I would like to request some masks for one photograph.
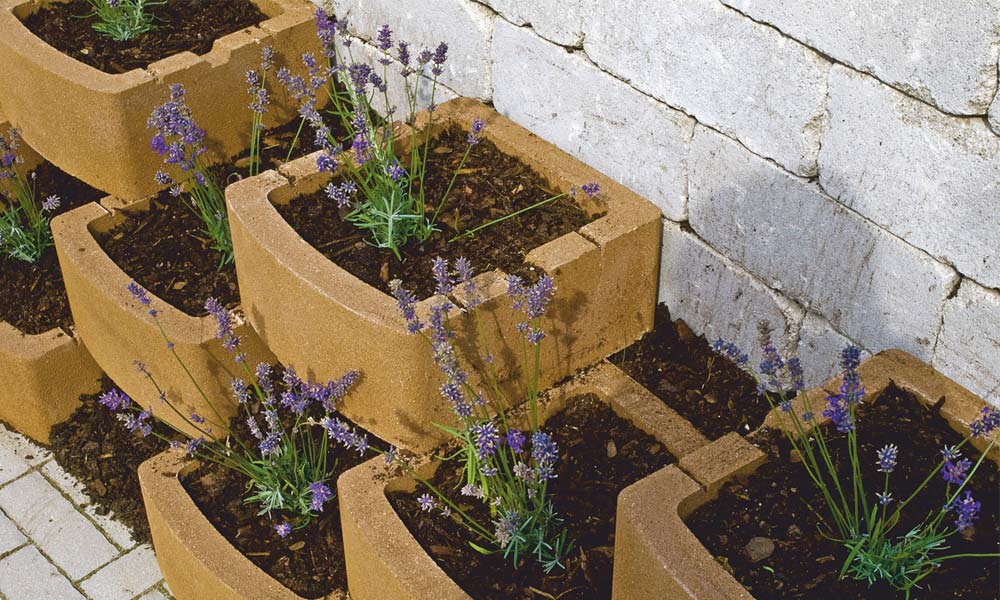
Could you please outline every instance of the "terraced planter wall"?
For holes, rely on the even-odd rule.
[[[763,462],[763,454],[756,460],[748,460],[746,455],[727,447],[725,437],[681,459],[679,463],[629,487],[619,497],[616,535],[620,549],[616,545],[615,562],[614,599],[655,598],[714,600],[721,598],[752,600],[752,596],[714,558],[683,522],[686,517],[711,500],[729,479],[749,474]],[[945,398],[939,412],[955,430],[968,434],[968,425],[978,417],[984,404],[981,399],[914,357],[902,351],[893,350],[883,352],[865,361],[859,370],[869,397],[875,397],[892,384],[910,393],[928,406]],[[834,393],[839,387],[839,380],[810,391],[813,406],[821,403],[829,391]],[[784,422],[778,413],[772,412],[764,426],[780,428]],[[989,458],[1000,463],[1000,451],[995,448]],[[977,448],[984,449],[986,440],[976,439]],[[793,410],[802,412],[802,403],[798,402]],[[826,419],[817,419],[817,426]]]
[[[7,323],[0,321],[0,385],[0,419],[38,442],[48,444],[50,427],[67,419],[79,405],[79,395],[98,391],[101,372],[80,340],[74,333],[57,328],[37,335],[27,335]],[[41,162],[42,158],[27,145],[22,145],[21,152],[25,160],[25,167],[29,169]],[[0,135],[5,135],[11,126],[0,112]]]
[[[344,406],[344,414],[384,440],[416,450],[427,450],[439,442],[443,434],[428,424],[451,421],[448,409],[438,400],[439,377],[424,339],[409,334],[393,299],[351,275],[302,239],[274,207],[322,188],[330,175],[319,173],[312,155],[226,188],[241,296],[250,322],[283,363],[323,381],[357,368],[364,377]],[[503,152],[515,156],[548,179],[554,191],[567,191],[571,186],[596,180],[603,188],[600,198],[580,206],[592,215],[605,210],[607,215],[529,252],[525,261],[553,276],[558,292],[544,324],[553,342],[545,346],[542,358],[543,388],[628,345],[652,327],[660,237],[660,213],[651,203],[529,133],[479,102],[461,98],[440,105],[435,114],[436,128],[454,123],[467,129],[476,116],[487,121],[485,136]],[[482,273],[476,280],[486,299],[482,307],[486,344],[495,355],[501,376],[516,369],[520,349],[513,335],[517,317],[508,310],[503,272]],[[462,313],[451,316],[457,330],[472,326]],[[426,312],[436,299],[421,301],[417,312]],[[467,256],[475,267],[477,257]]]
[[[422,548],[392,507],[386,496],[386,492],[413,489],[415,482],[411,477],[387,472],[383,458],[376,458],[344,473],[338,481],[338,489],[350,592],[353,600],[469,600],[469,596],[445,574]],[[577,395],[593,393],[609,404],[617,414],[653,436],[683,462],[689,457],[701,454],[708,443],[690,424],[608,362],[602,362],[592,370],[553,391],[548,403],[540,406],[540,417],[543,421],[563,408],[569,399]],[[730,452],[755,458],[761,454],[736,434],[729,434],[715,444],[725,444]],[[644,541],[618,537],[614,552],[636,553],[625,545]],[[629,595],[634,588],[623,588],[621,598],[672,598],[667,595]],[[665,471],[675,470],[676,466],[669,466],[646,479],[659,479]],[[649,513],[654,515],[650,527],[658,519],[656,506],[649,506]],[[425,462],[423,469],[432,473],[435,463]]]
[[[188,414],[196,412],[206,417],[213,415],[195,386],[177,363],[146,307],[140,304],[126,289],[132,279],[114,263],[97,242],[95,235],[109,231],[126,218],[127,213],[144,210],[149,204],[143,201],[118,209],[107,209],[94,202],[63,214],[53,221],[52,228],[73,316],[79,336],[85,341],[96,361],[124,392],[145,405],[152,407],[156,416],[178,427],[188,427],[181,418],[159,403],[157,393],[148,379],[137,370],[134,363],[140,360],[153,373],[162,389]],[[236,409],[230,386],[233,376],[242,375],[230,355],[214,337],[217,326],[212,316],[192,317],[150,294],[159,313],[158,320],[175,345],[173,350],[184,360],[198,384],[226,419]],[[240,322],[234,331],[242,338],[242,349],[247,355],[247,363],[272,362],[274,358],[248,324]],[[111,206],[115,201],[109,198],[104,204]]]
[[[197,468],[198,462],[185,460],[183,454],[169,450],[148,460],[139,467],[139,479],[158,563],[174,597],[178,600],[302,600],[302,597],[290,591],[255,565],[227,541],[200,511],[183,486],[179,478]],[[326,596],[323,600],[346,600],[345,595],[336,593]]]
[[[210,160],[226,159],[249,146],[249,113],[245,79],[246,71],[259,65],[261,47],[271,45],[280,59],[296,63],[303,52],[320,50],[313,23],[313,6],[302,0],[252,0],[270,18],[256,26],[218,38],[210,52],[201,56],[186,51],[123,74],[108,74],[68,57],[34,35],[20,20],[51,1],[0,0],[0,62],[3,66],[3,85],[0,89],[0,100],[12,122],[23,130],[26,141],[63,170],[97,188],[126,199],[137,200],[153,193],[157,187],[152,178],[161,160],[149,149],[150,134],[145,124],[152,109],[169,98],[169,86],[178,82],[192,91],[187,100],[199,122],[210,127]],[[275,93],[267,120],[274,125],[292,116],[285,93]]]

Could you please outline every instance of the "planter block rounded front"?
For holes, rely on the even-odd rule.
[[[386,497],[386,492],[412,489],[415,484],[411,477],[388,472],[382,458],[376,458],[344,473],[337,482],[349,587],[352,600],[471,600],[467,594],[442,571],[411,534]],[[610,405],[617,414],[653,436],[680,460],[697,452],[709,443],[693,426],[614,366],[605,361],[573,380],[549,392],[548,399],[538,407],[543,421],[563,408],[572,397],[584,394],[595,394]],[[733,433],[731,442],[745,449],[750,445]],[[615,553],[622,551],[624,543],[633,543],[622,538],[616,538]],[[660,477],[662,473],[677,468],[669,466],[643,480]],[[622,596],[622,598],[672,598],[672,596]],[[425,458],[421,469],[432,469],[435,465]]]
[[[216,41],[211,51],[201,57],[186,51],[124,74],[108,74],[72,59],[39,39],[20,21],[52,1],[0,0],[0,62],[3,74],[0,101],[12,123],[22,129],[26,141],[57,166],[94,187],[133,201],[153,193],[158,185],[152,180],[161,160],[149,148],[148,116],[154,107],[169,99],[169,85],[180,82],[189,90],[188,101],[198,122],[208,129],[211,160],[226,159],[249,146],[249,112],[245,78],[246,70],[258,68],[262,46],[272,46],[280,60],[297,63],[302,53],[320,51],[313,23],[313,5],[303,0],[252,0],[269,18],[257,26],[226,35]],[[270,124],[287,121],[293,114],[285,94],[275,93],[269,116]]]
[[[679,462],[627,488],[619,497],[616,525],[616,546],[613,599],[632,600],[638,598],[661,598],[699,600],[738,599],[753,600],[753,596],[718,563],[684,523],[686,517],[713,498],[726,482],[751,473],[765,461],[759,450],[755,456],[735,446],[728,435],[684,457]],[[875,355],[861,365],[859,371],[869,397],[875,397],[892,385],[912,394],[925,405],[932,406],[944,397],[940,413],[955,430],[967,435],[969,423],[976,419],[985,404],[981,399],[914,357],[902,351],[890,350]],[[838,379],[809,392],[813,407],[823,402],[828,393],[836,393],[840,386]],[[764,425],[779,428],[787,422],[779,412],[772,411]],[[1000,463],[1000,450],[994,449],[989,457]],[[805,409],[799,400],[792,409],[798,413]],[[976,446],[985,449],[985,440],[977,439]],[[993,435],[1000,440],[999,431]],[[827,419],[818,419],[818,425]]]
[[[145,209],[145,202],[111,212],[94,202],[63,214],[52,221],[52,229],[78,334],[87,345],[97,363],[126,394],[152,409],[157,417],[192,434],[187,424],[158,400],[158,394],[151,382],[135,367],[136,360],[147,366],[169,398],[187,415],[194,412],[212,420],[213,412],[177,362],[147,308],[139,303],[126,289],[132,279],[106,254],[94,236],[108,231],[124,219],[128,211]],[[232,378],[243,375],[231,356],[214,337],[217,327],[212,316],[192,317],[150,294],[159,313],[157,319],[175,345],[173,350],[183,359],[198,384],[226,420],[234,414],[236,405],[231,392]],[[248,324],[238,323],[236,330],[251,368],[259,362],[273,362],[274,358]]]
[[[99,391],[101,372],[82,343],[69,332],[56,328],[37,335],[29,335],[0,320],[0,396],[0,419],[29,437],[43,444],[48,444],[51,427],[68,419],[79,405],[79,395]],[[41,158],[27,145],[21,145],[25,166],[29,169],[41,162]],[[0,135],[5,135],[10,127],[0,112]]]
[[[185,460],[183,454],[169,450],[144,462],[138,470],[139,479],[158,564],[173,595],[178,600],[302,600],[301,596],[294,593],[256,566],[224,538],[198,508],[183,486],[179,478],[195,469],[198,463]],[[345,600],[345,595],[334,593],[327,596],[324,600]]]
[[[325,381],[353,368],[362,372],[364,378],[342,408],[345,415],[386,441],[421,452],[442,441],[442,434],[430,423],[451,421],[447,409],[438,397],[439,376],[426,341],[408,333],[393,298],[356,278],[303,240],[274,207],[323,188],[330,176],[319,172],[311,155],[269,172],[235,183],[226,190],[243,305],[253,326],[283,363]],[[486,137],[506,153],[515,156],[545,177],[556,192],[595,180],[603,190],[598,200],[580,199],[580,205],[589,215],[605,214],[586,225],[529,252],[525,262],[551,274],[558,290],[543,326],[550,336],[543,343],[542,366],[543,386],[550,385],[630,344],[651,328],[656,298],[661,220],[657,207],[474,100],[458,99],[437,108],[435,128],[454,124],[468,128],[475,117],[486,120]],[[514,328],[520,317],[511,312],[505,293],[505,274],[493,271],[477,276],[483,295],[484,346],[494,354],[501,377],[518,371],[520,347]],[[456,330],[471,328],[471,319],[462,312],[451,317]],[[439,298],[421,301],[417,311],[427,311]],[[475,268],[476,256],[467,256]]]

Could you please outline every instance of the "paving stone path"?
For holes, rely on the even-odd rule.
[[[150,545],[136,543],[123,525],[106,516],[98,515],[89,504],[80,484],[56,463],[49,452],[0,424],[0,600],[164,600],[172,598],[166,586]]]

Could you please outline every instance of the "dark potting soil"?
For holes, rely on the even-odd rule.
[[[115,415],[98,402],[99,394],[81,396],[82,404],[66,422],[54,426],[51,432],[51,450],[57,463],[68,473],[82,483],[98,514],[110,514],[128,527],[137,543],[151,542],[150,532],[138,479],[137,470],[141,463],[166,449],[166,443],[152,435],[144,438],[129,433]],[[170,437],[171,431],[164,425],[155,422],[154,427],[159,434]],[[106,378],[102,383],[102,390],[106,391],[114,385]]]
[[[725,487],[718,499],[696,510],[687,521],[689,526],[706,547],[758,599],[813,599],[821,596],[844,600],[902,599],[904,595],[881,583],[869,588],[865,582],[836,579],[848,551],[820,534],[825,530],[812,510],[825,514],[825,502],[800,464],[789,464],[789,444],[777,432],[763,431],[755,435],[755,442],[770,454],[771,459],[744,482],[735,482]],[[925,408],[909,394],[892,389],[863,407],[858,422],[859,451],[866,487],[872,495],[883,485],[883,475],[876,472],[876,450],[889,443],[899,447],[899,463],[890,478],[890,490],[898,501],[906,498],[938,463],[941,447],[961,441],[936,410]],[[934,574],[921,581],[922,590],[914,590],[913,599],[995,600],[1000,594],[1000,560],[974,559],[947,560]],[[1000,480],[995,463],[985,460],[968,488],[982,504],[981,516],[973,528],[948,540],[947,554],[972,553],[995,553],[1000,551]],[[906,510],[896,530],[901,536],[929,513],[938,511],[943,503],[945,484],[938,475]],[[775,546],[771,556],[752,563],[746,549],[754,537],[768,538]],[[847,465],[845,436],[828,427],[826,431],[841,465]],[[965,456],[975,461],[979,454],[966,445]],[[953,524],[953,515],[947,516],[946,524]]]
[[[32,264],[0,255],[0,321],[7,322],[26,334],[39,334],[57,327],[68,331],[73,322],[55,249],[49,247],[37,264]],[[41,202],[51,195],[60,196],[60,207],[51,214],[57,215],[92,201],[99,201],[105,194],[72,177],[48,162],[44,162],[34,169],[35,178],[33,184],[36,191],[36,201]],[[0,198],[0,211],[5,209],[6,199]]]
[[[562,600],[605,600],[611,596],[611,590],[617,497],[624,488],[676,460],[657,440],[616,415],[608,405],[592,395],[575,398],[567,407],[546,422],[544,429],[552,435],[560,450],[556,478],[549,487],[557,513],[565,520],[568,536],[575,544],[565,561],[566,570],[557,569],[547,575],[529,555],[516,570],[499,554],[484,556],[468,545],[469,532],[455,520],[420,510],[417,498],[427,490],[419,489],[411,493],[390,493],[388,498],[411,532],[442,569],[476,600],[538,600],[542,598],[558,598]],[[461,487],[462,470],[459,464],[445,464],[431,482],[441,490],[456,490]],[[468,510],[482,523],[490,525],[489,512],[481,502],[466,506]]]
[[[198,507],[220,533],[257,566],[296,593],[307,598],[319,598],[335,590],[347,591],[347,580],[339,512],[339,503],[336,498],[327,502],[322,513],[305,527],[294,531],[285,538],[279,537],[273,528],[277,522],[266,515],[258,515],[259,505],[244,503],[249,481],[246,476],[206,462],[181,482]],[[368,459],[353,451],[337,450],[338,462],[331,479],[334,483],[342,473]]]
[[[205,233],[203,222],[186,203],[190,201],[187,193],[176,199],[165,189],[156,196],[149,209],[132,215],[106,235],[97,236],[97,241],[119,267],[142,286],[171,305],[192,316],[205,316],[204,302],[212,296],[231,309],[240,302],[235,268],[232,263],[219,268],[220,254],[212,248],[211,241]],[[298,120],[267,132],[263,137],[261,155],[261,171],[277,167],[284,162],[298,129]],[[249,174],[249,161],[245,153],[231,161],[212,167],[223,187]],[[312,151],[305,136],[300,137],[291,155],[293,159]]]
[[[587,214],[569,196],[477,232],[474,238],[465,237],[449,242],[453,236],[551,197],[554,191],[542,176],[515,157],[504,153],[488,140],[483,140],[471,152],[462,173],[457,178],[438,221],[440,230],[421,246],[413,241],[402,249],[403,261],[397,260],[391,251],[370,245],[366,234],[342,218],[335,203],[321,190],[276,207],[280,213],[304,239],[328,258],[366,283],[388,293],[390,280],[399,279],[421,299],[433,295],[435,284],[430,272],[430,260],[435,257],[454,259],[464,256],[471,261],[476,272],[500,269],[510,274],[524,271],[524,257],[532,249],[577,229],[600,216]],[[442,197],[467,147],[467,133],[456,125],[444,130],[432,143],[428,153],[425,197],[435,202]],[[427,206],[430,215],[437,206]]]
[[[259,23],[269,18],[248,0],[207,1],[195,0],[169,0],[146,9],[157,18],[155,29],[126,42],[117,42],[94,30],[92,25],[97,21],[90,0],[70,0],[45,6],[24,20],[24,24],[38,37],[64,54],[107,73],[118,74],[137,68],[144,68],[154,62],[187,50],[200,55],[210,51],[216,39]]]
[[[768,402],[756,393],[756,385],[751,377],[728,359],[714,352],[706,338],[695,335],[683,321],[671,321],[669,309],[661,303],[656,309],[654,329],[626,349],[610,357],[611,361],[652,392],[666,404],[689,421],[709,439],[716,439],[732,431],[745,435],[760,426],[770,409]]]

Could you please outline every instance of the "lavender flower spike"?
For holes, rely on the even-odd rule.
[[[894,470],[897,462],[898,452],[898,447],[893,444],[888,444],[877,451],[877,463],[879,472],[890,473]]]
[[[328,501],[333,498],[333,494],[329,488],[322,482],[313,482],[309,487],[311,498],[310,509],[314,511],[319,512],[323,510],[323,505]]]

